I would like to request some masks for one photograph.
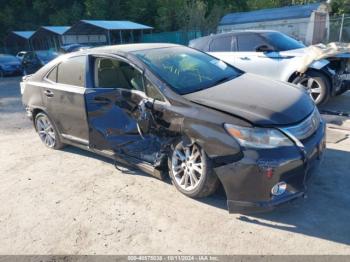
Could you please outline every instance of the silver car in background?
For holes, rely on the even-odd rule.
[[[237,31],[203,37],[191,41],[189,45],[191,47],[208,53],[244,71],[265,76],[274,79],[300,85],[307,89],[316,104],[323,104],[332,96],[341,94],[349,88],[350,82],[350,73],[349,62],[350,54],[345,52],[339,53],[331,52],[332,56],[325,59],[319,59],[313,58],[310,54],[313,49],[308,48],[302,43],[282,33],[276,31],[258,30],[249,30],[247,31]]]

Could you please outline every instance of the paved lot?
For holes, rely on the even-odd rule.
[[[184,254],[350,254],[350,159],[349,118],[331,118],[333,128],[329,129],[327,149],[323,163],[311,179],[308,198],[297,201],[271,213],[253,216],[231,215],[226,211],[225,200],[220,192],[214,196],[201,201],[191,199],[179,194],[170,183],[163,182],[139,172],[123,173],[115,169],[109,160],[97,156],[72,147],[59,151],[46,149],[41,143],[30,123],[25,117],[20,100],[18,78],[6,78],[0,81],[0,254]],[[328,107],[350,112],[350,94],[332,100]]]

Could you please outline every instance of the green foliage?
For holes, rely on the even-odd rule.
[[[200,30],[204,33],[214,32],[217,26],[219,19],[225,14],[231,12],[237,12],[253,10],[257,9],[277,7],[294,4],[302,4],[316,2],[318,0],[0,0],[0,40],[9,32],[13,30],[36,30],[39,26],[46,25],[71,25],[82,19],[126,20],[130,20],[152,26],[158,31],[195,30]],[[332,6],[334,13],[339,14],[350,11],[350,0],[333,0]]]

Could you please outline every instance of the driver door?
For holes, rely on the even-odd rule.
[[[90,148],[105,151],[111,151],[120,155],[130,156],[145,161],[152,163],[160,149],[160,144],[157,136],[151,133],[153,100],[148,98],[144,91],[144,81],[143,74],[140,70],[123,59],[118,59],[110,57],[95,57],[91,56],[90,59],[91,72],[94,72],[93,87],[86,90],[85,96],[87,108],[87,113],[89,128],[89,134]]]
[[[265,76],[273,78],[279,78],[277,73],[281,59],[279,52],[272,51],[270,52],[261,52],[257,50],[258,47],[265,46],[273,49],[262,37],[257,34],[251,33],[246,33],[237,35],[237,51],[235,55],[235,66],[247,72]]]

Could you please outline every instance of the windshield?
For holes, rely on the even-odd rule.
[[[0,55],[0,63],[11,63],[15,62],[19,63],[19,61],[16,57],[8,55]]]
[[[36,53],[39,59],[45,62],[48,62],[52,60],[58,56],[59,55],[55,52],[47,51],[37,51]]]
[[[143,50],[133,52],[136,56],[149,66],[151,70],[174,89],[178,93],[182,95],[205,89],[234,78],[242,74],[242,72],[232,67],[221,61],[206,54],[187,47],[182,47],[177,47],[159,48],[155,49]]]
[[[262,33],[262,35],[271,45],[275,47],[276,51],[286,51],[296,49],[303,48],[306,46],[305,45],[295,39],[292,38],[284,34],[276,32],[265,32],[267,33]]]

